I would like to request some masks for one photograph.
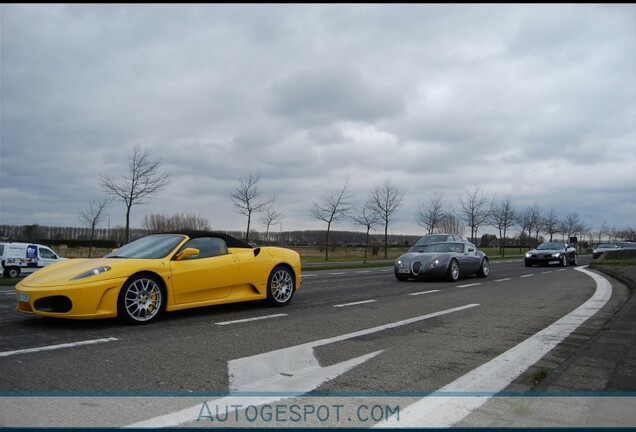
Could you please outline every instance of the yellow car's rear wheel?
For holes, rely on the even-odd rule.
[[[268,279],[267,292],[267,301],[274,306],[284,306],[290,302],[295,290],[295,280],[292,271],[286,266],[279,265],[273,269]]]
[[[163,306],[164,296],[162,286],[154,276],[146,275],[138,275],[128,280],[124,285],[120,292],[118,303],[118,317],[127,322],[135,324],[141,324],[150,322],[158,316]]]

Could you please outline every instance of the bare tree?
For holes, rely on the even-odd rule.
[[[505,245],[507,230],[515,224],[516,218],[516,212],[512,205],[510,193],[506,197],[501,200],[498,204],[494,206],[490,218],[490,223],[499,230],[499,246],[501,255],[505,257]]]
[[[494,204],[486,194],[482,192],[480,186],[475,186],[472,192],[467,190],[465,199],[461,199],[460,202],[461,209],[458,215],[471,229],[471,241],[476,242],[477,236],[478,228],[488,221]]]
[[[245,237],[245,241],[249,242],[249,237],[252,214],[262,212],[273,200],[273,198],[268,200],[261,199],[261,194],[258,188],[258,183],[261,179],[261,175],[255,175],[249,174],[249,176],[244,178],[239,179],[239,184],[230,194],[233,204],[237,211],[247,217],[247,225]]]
[[[269,235],[271,226],[281,222],[283,216],[282,212],[278,211],[274,208],[275,196],[267,207],[266,206],[263,212],[263,216],[260,218],[260,222],[266,227],[266,234],[265,239],[268,245],[270,242],[270,237]]]
[[[91,258],[92,249],[92,245],[94,237],[95,229],[99,223],[100,223],[107,217],[106,211],[107,207],[112,203],[113,197],[105,197],[98,200],[92,198],[90,199],[88,208],[82,208],[78,210],[78,217],[81,223],[89,227],[90,229],[90,236],[88,258]]]
[[[609,237],[610,232],[609,228],[605,222],[603,222],[601,226],[595,233],[595,236],[596,234],[598,240],[598,244],[600,244],[604,235],[608,235]]]
[[[428,234],[433,233],[440,225],[447,212],[445,209],[443,192],[436,190],[426,206],[420,205],[416,217],[416,222],[422,227],[426,228]]]
[[[450,212],[449,211],[442,219],[439,226],[439,230],[444,233],[457,234],[464,235],[466,227],[459,218]]]
[[[325,261],[328,261],[329,239],[330,229],[332,223],[341,220],[347,216],[350,211],[350,201],[351,197],[349,193],[349,183],[347,178],[342,189],[335,191],[330,191],[323,193],[319,201],[313,203],[311,213],[314,218],[327,223],[327,228],[325,240]]]
[[[548,233],[550,237],[549,241],[552,242],[554,234],[559,233],[559,219],[554,209],[551,209],[548,214],[543,220],[543,225],[546,233]]]
[[[535,203],[532,207],[527,208],[528,217],[530,218],[529,233],[534,230],[535,234],[535,245],[539,244],[539,234],[543,228],[545,219],[542,215],[540,207]]]
[[[516,225],[520,228],[519,243],[519,248],[521,253],[522,246],[524,246],[523,242],[524,236],[526,229],[529,229],[529,224],[530,224],[528,216],[526,211],[521,211],[517,213],[516,221]],[[525,246],[529,247],[529,239]],[[528,240],[530,237],[531,234],[528,234]]]
[[[537,204],[534,204],[532,207],[528,207],[520,213],[519,218],[518,224],[523,227],[522,232],[523,237],[523,230],[527,230],[528,234],[528,246],[531,248],[532,232],[536,232],[536,242],[538,242],[538,232],[540,231],[542,224],[541,212]]]
[[[376,187],[375,190],[371,193],[370,200],[372,208],[379,215],[380,220],[384,222],[384,258],[388,259],[388,228],[389,224],[393,219],[394,214],[398,211],[402,204],[404,196],[404,192],[392,184],[390,177],[381,187]]]
[[[182,230],[202,230],[204,231],[211,230],[207,219],[193,214],[182,214],[178,213],[172,216],[168,216],[157,214],[145,215],[143,222],[143,227],[148,231],[153,233]]]
[[[561,223],[561,231],[564,237],[564,241],[568,241],[573,234],[581,231],[583,226],[582,222],[581,222],[577,213],[569,213]]]
[[[122,180],[114,180],[110,176],[102,177],[101,185],[105,192],[123,201],[125,205],[126,209],[125,241],[127,244],[129,238],[130,224],[130,214],[132,206],[145,204],[148,199],[156,194],[166,186],[169,182],[170,175],[166,172],[160,172],[161,161],[152,158],[151,151],[147,148],[143,149],[139,146],[135,146],[132,154],[129,158],[128,172]]]
[[[374,210],[371,202],[367,201],[359,210],[355,212],[352,218],[353,223],[357,225],[364,226],[366,230],[364,252],[364,258],[363,263],[367,263],[367,251],[369,240],[369,236],[370,230],[374,228],[378,224],[380,220],[379,214]]]

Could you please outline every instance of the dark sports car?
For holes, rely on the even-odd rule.
[[[473,244],[466,242],[445,242],[443,243],[434,243],[424,247],[419,252],[408,252],[397,259],[394,268],[395,277],[402,282],[408,279],[421,279],[434,278],[455,281],[463,276],[475,274],[481,277],[487,277],[489,273],[489,260],[485,253],[477,249]]]
[[[593,259],[597,259],[604,253],[608,251],[613,251],[622,249],[616,244],[609,244],[605,243],[607,244],[601,244],[594,248],[593,251]]]
[[[577,263],[577,258],[576,249],[566,243],[552,242],[540,244],[537,248],[526,253],[525,258],[525,266],[530,267],[535,264],[544,265],[556,264],[564,267],[569,264],[576,265]]]

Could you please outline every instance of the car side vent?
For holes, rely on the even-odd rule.
[[[259,255],[261,251],[261,249],[262,248],[258,247],[254,249],[254,255],[255,257]]]

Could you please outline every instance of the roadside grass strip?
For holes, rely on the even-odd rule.
[[[55,350],[59,349],[68,348],[72,348],[80,346],[91,345],[101,343],[109,342],[119,340],[116,338],[111,338],[106,338],[83,341],[77,342],[60,344],[40,347],[32,348],[10,351],[0,352],[0,357],[6,357],[14,355],[32,353]]]
[[[373,426],[378,428],[397,427],[419,427],[450,428],[482,405],[496,393],[501,391],[519,376],[553,349],[581,325],[600,310],[612,296],[612,288],[608,280],[582,267],[575,269],[589,276],[596,282],[596,290],[590,299],[569,314],[502,354],[440,389],[434,395],[426,397],[400,411],[399,416],[394,416]],[[450,394],[466,394],[466,396],[444,396]],[[476,393],[488,395],[475,397]]]

